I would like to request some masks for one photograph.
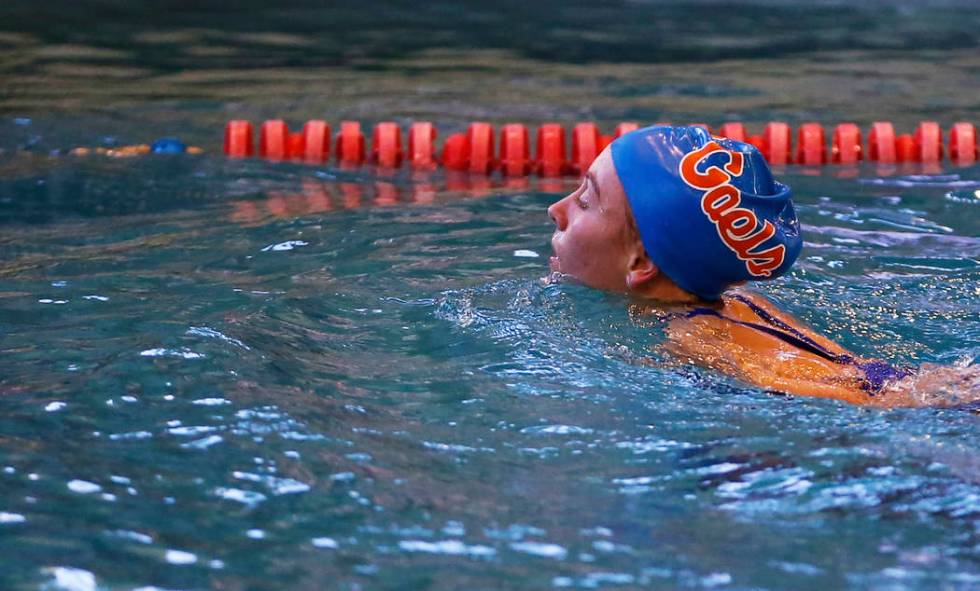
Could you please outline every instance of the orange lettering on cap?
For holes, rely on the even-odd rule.
[[[744,159],[742,154],[738,152],[732,152],[723,148],[716,141],[711,141],[700,148],[685,155],[680,164],[681,177],[691,187],[702,190],[708,190],[729,182],[731,178],[728,173],[738,177],[742,174]],[[699,172],[698,168],[702,162],[710,156],[717,153],[725,154],[728,158],[728,162],[721,168],[715,165],[708,166],[704,172]]]
[[[757,277],[768,277],[785,262],[785,246],[777,245],[762,251],[755,250],[776,234],[776,227],[767,219],[760,228],[759,220],[755,213],[748,209],[739,207],[741,203],[741,191],[731,183],[732,176],[740,177],[744,169],[744,157],[742,153],[725,150],[715,140],[694,151],[686,154],[679,164],[679,171],[682,179],[688,186],[705,192],[701,195],[701,210],[713,223],[722,242],[744,262],[749,273]],[[705,159],[716,153],[725,153],[729,161],[721,167],[714,165],[708,166],[702,173],[698,169]]]
[[[737,206],[740,202],[740,191],[732,185],[726,184],[715,188],[705,194],[702,199],[702,209],[713,222],[717,223],[725,211]]]
[[[781,244],[761,252],[752,254],[752,259],[747,262],[747,267],[752,275],[770,277],[773,271],[779,268],[783,263],[785,259],[785,246]]]

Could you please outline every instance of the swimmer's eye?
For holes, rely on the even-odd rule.
[[[589,209],[589,200],[586,196],[590,185],[587,178],[577,190],[576,193],[576,202],[578,206],[582,209]]]

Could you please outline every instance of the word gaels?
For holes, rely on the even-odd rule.
[[[701,209],[713,223],[719,236],[725,245],[736,254],[740,260],[745,261],[747,270],[754,277],[768,277],[785,262],[785,248],[782,244],[763,250],[756,250],[765,242],[775,235],[776,230],[773,224],[766,219],[760,228],[758,218],[754,212],[741,207],[741,191],[731,184],[732,177],[740,177],[743,171],[744,154],[723,149],[716,141],[711,141],[699,149],[687,154],[680,163],[680,174],[685,183],[693,188],[704,192],[701,198]],[[717,153],[723,154],[729,161],[721,167],[710,165],[702,172],[698,170],[703,161]]]

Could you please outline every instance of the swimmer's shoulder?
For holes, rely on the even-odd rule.
[[[776,322],[784,324],[801,333],[818,344],[831,353],[852,355],[854,354],[829,338],[816,331],[804,322],[792,314],[781,309],[773,302],[759,293],[746,289],[735,289],[723,295],[724,314],[744,322],[766,322],[767,315]]]

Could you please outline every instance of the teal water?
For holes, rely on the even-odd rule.
[[[294,62],[295,53],[253,52],[282,67],[287,99],[255,87],[231,98],[215,83],[199,98],[141,94],[161,73],[121,80],[110,95],[91,82],[74,81],[92,95],[55,96],[32,76],[71,82],[56,65],[116,68],[145,66],[143,54],[91,57],[107,45],[89,37],[49,39],[25,25],[42,45],[10,40],[0,130],[0,588],[5,589],[794,589],[971,589],[980,586],[980,440],[976,413],[951,409],[866,409],[828,400],[773,396],[699,368],[674,366],[658,348],[663,327],[630,311],[625,299],[570,284],[544,285],[551,228],[544,209],[562,194],[559,186],[507,187],[497,179],[479,191],[448,189],[444,178],[223,159],[217,152],[224,119],[278,113],[300,122],[311,110],[336,122],[343,117],[412,119],[421,103],[443,130],[474,118],[572,121],[592,114],[606,124],[644,101],[644,112],[719,121],[720,105],[751,122],[788,113],[799,119],[847,108],[827,95],[780,95],[766,81],[806,49],[794,46],[761,61],[728,65],[750,79],[731,92],[684,84],[715,66],[681,63],[659,84],[626,83],[642,64],[596,70],[582,64],[496,61],[474,48],[457,78],[427,68],[393,82],[372,69]],[[837,175],[792,167],[778,172],[794,188],[808,245],[792,274],[758,289],[785,309],[861,354],[913,365],[972,361],[980,350],[980,167],[884,170],[869,165]],[[207,155],[122,159],[65,156],[69,147],[144,141],[174,131],[209,150]],[[970,102],[931,103],[933,85],[899,97],[882,87],[879,114],[904,123],[931,109],[949,120],[972,115]],[[970,71],[972,58],[953,47],[938,66],[904,46],[864,56],[880,71]],[[315,74],[347,79],[351,90],[331,101],[304,93],[301,81]],[[213,22],[168,23],[205,40],[219,39]],[[55,42],[89,43],[76,60],[49,50]],[[113,48],[129,51],[146,32],[134,25],[124,37]],[[901,25],[914,32],[917,15],[885,11]],[[477,94],[479,81],[504,81],[496,94]],[[804,12],[820,35],[836,38],[817,16]],[[445,90],[465,77],[476,81],[452,95]],[[598,76],[608,76],[609,92],[595,94]]]

